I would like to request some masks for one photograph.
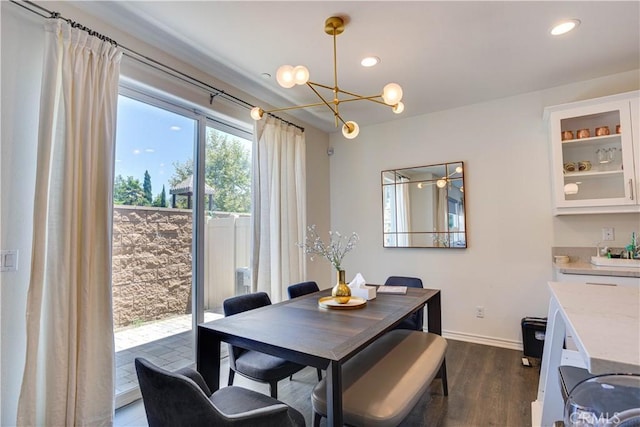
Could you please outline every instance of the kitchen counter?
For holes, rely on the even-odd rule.
[[[561,264],[554,264],[555,271],[565,274],[575,274],[601,276],[608,276],[627,277],[640,278],[640,268],[626,267],[596,266],[588,262],[582,261],[578,261]]]
[[[564,407],[558,377],[558,368],[564,359],[564,353],[576,353],[562,348],[566,335],[571,335],[577,347],[577,357],[586,368],[594,375],[609,373],[624,372],[640,374],[640,289],[630,287],[593,285],[581,283],[566,283],[549,282],[551,295],[541,369],[537,400],[532,403],[532,426],[552,427],[555,421],[562,420]]]

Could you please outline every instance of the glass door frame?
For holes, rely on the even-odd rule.
[[[191,330],[194,364],[196,356],[196,342],[197,324],[204,322],[204,264],[205,250],[204,241],[206,213],[205,186],[206,136],[207,126],[248,139],[253,139],[252,127],[248,123],[244,125],[219,118],[212,112],[204,112],[200,109],[190,107],[188,101],[181,103],[177,101],[169,94],[163,94],[129,81],[121,81],[119,87],[119,95],[174,113],[193,120],[195,128],[195,139],[193,143],[194,193],[192,200],[192,269],[191,290],[192,294],[191,303]],[[139,387],[114,396],[116,407],[124,406],[140,397]]]

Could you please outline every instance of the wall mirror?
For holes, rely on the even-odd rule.
[[[448,163],[382,171],[383,233],[383,247],[436,248],[467,248],[464,191],[464,162]]]

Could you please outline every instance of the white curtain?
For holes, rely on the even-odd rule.
[[[40,114],[31,273],[27,304],[27,351],[18,411],[17,425],[36,426],[96,426],[113,424],[114,350],[110,287],[112,194],[116,113],[121,50],[61,20],[54,19],[47,22]]]
[[[436,235],[437,239],[437,247],[448,247],[450,243],[449,234],[447,233],[448,229],[448,217],[447,213],[448,209],[448,191],[446,187],[444,188],[436,188],[437,192],[435,207],[436,219],[435,226],[435,231],[440,232]],[[447,181],[447,186],[449,185]]]
[[[410,220],[410,213],[411,209],[410,202],[410,188],[409,179],[405,177],[399,176],[399,181],[401,185],[399,185],[400,191],[397,191],[396,215],[397,221],[397,232],[403,234],[398,234],[398,238],[397,245],[403,247],[409,247],[411,242],[409,232],[411,231]]]
[[[286,299],[286,289],[288,285],[302,281],[305,276],[305,259],[301,249],[296,245],[304,241],[306,226],[306,200],[305,139],[302,130],[270,117],[263,121],[258,122],[254,138],[253,185],[253,261],[253,288],[268,293],[274,303]]]

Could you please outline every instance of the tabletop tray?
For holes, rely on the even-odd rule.
[[[318,300],[318,305],[323,308],[332,309],[342,309],[340,310],[358,309],[364,307],[368,301],[365,299],[360,297],[352,296],[350,300],[346,303],[340,304],[333,299],[332,295],[327,297],[323,297]]]

